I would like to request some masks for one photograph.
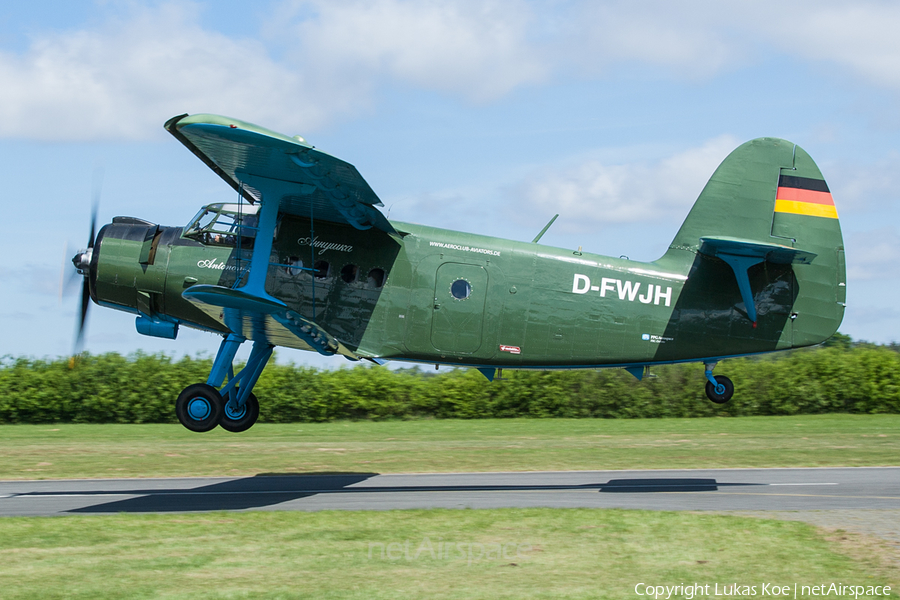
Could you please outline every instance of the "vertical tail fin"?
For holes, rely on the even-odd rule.
[[[793,266],[791,317],[783,331],[779,347],[804,346],[822,342],[835,332],[842,321],[846,296],[846,279],[843,242],[837,212],[829,189],[818,167],[804,150],[790,142],[774,138],[760,138],[741,145],[722,162],[700,195],[661,262],[672,264],[696,263],[697,257],[726,261],[733,270],[740,293],[734,299],[736,304],[743,302],[745,314],[755,323],[760,285],[765,285],[765,278],[759,274],[759,263]]]

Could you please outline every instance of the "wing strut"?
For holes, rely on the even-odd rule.
[[[339,353],[352,360],[359,360],[359,356],[348,349],[315,321],[315,296],[312,320],[288,309],[285,303],[267,293],[265,287],[279,210],[283,199],[292,192],[292,183],[268,178],[259,188],[267,191],[259,201],[257,233],[246,283],[238,287],[228,288],[216,285],[194,285],[182,292],[182,296],[215,318],[220,319],[231,331],[257,341],[271,340],[269,335],[270,327],[267,320],[271,320],[312,349],[324,355]],[[254,188],[265,178],[248,175],[244,177]],[[315,273],[313,272],[313,293],[315,293]],[[250,331],[244,333],[245,325],[249,325]],[[314,244],[311,245],[314,260]],[[217,312],[223,315],[217,318]],[[310,217],[314,216],[311,208]]]
[[[314,215],[314,207],[313,203],[310,203],[310,266],[313,270],[311,274],[312,314],[312,320],[316,321],[316,298],[315,294],[316,290],[316,282],[315,255]]]
[[[265,286],[281,198],[290,193],[290,188],[285,184],[281,190],[275,181],[269,181],[268,194],[260,202],[258,229],[253,252],[251,256],[247,283],[237,288],[247,294],[285,306],[281,301],[269,295],[265,290]],[[250,175],[248,178],[257,179]]]
[[[730,266],[734,272],[741,296],[744,303],[748,318],[752,321],[754,329],[756,326],[758,317],[749,279],[749,269],[758,264],[764,262],[765,258],[724,253],[719,253],[718,256]]]

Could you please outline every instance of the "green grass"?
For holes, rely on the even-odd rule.
[[[494,599],[549,598],[633,598],[635,584],[676,585],[684,583],[755,585],[760,596],[762,583],[794,586],[838,582],[856,585],[883,585],[894,576],[836,551],[814,528],[801,523],[685,513],[578,509],[505,509],[470,511],[453,510],[307,513],[275,512],[0,519],[0,589],[5,600],[46,599],[164,598],[169,599],[212,598],[360,598]]]
[[[264,473],[359,472],[430,472],[744,467],[867,466],[900,465],[900,415],[837,415],[818,416],[615,420],[576,419],[430,420],[383,422],[343,422],[319,424],[259,424],[243,434],[231,434],[219,429],[206,434],[194,434],[177,425],[0,425],[0,479],[254,475]]]

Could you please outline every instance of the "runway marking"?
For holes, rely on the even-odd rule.
[[[439,488],[405,487],[386,488],[380,487],[351,487],[339,489],[273,490],[216,491],[184,489],[186,490],[134,491],[108,491],[69,493],[40,492],[36,493],[4,494],[0,498],[26,497],[31,498],[108,498],[123,497],[196,496],[285,495],[298,497],[291,500],[298,500],[309,496],[325,494],[367,493],[371,494],[424,493],[521,493],[525,492],[552,493],[568,492],[583,493],[644,494],[672,494],[676,495],[695,494],[770,496],[824,498],[900,500],[900,496],[888,496],[782,493],[725,491],[721,488],[708,490],[637,492],[618,491],[615,486],[597,485],[588,487],[523,486],[517,489],[473,489],[467,486]],[[812,482],[808,483],[771,483],[753,484],[761,487],[788,486],[819,486],[840,485],[835,482]],[[633,487],[644,487],[657,488],[666,486],[639,484]],[[724,482],[716,484],[708,484],[712,487],[730,485]]]
[[[94,497],[103,496],[107,497],[114,496],[142,496],[157,495],[155,494],[124,492],[98,492],[94,493],[23,493],[9,496],[35,498],[63,498],[86,497]]]
[[[336,490],[308,491],[299,492],[283,491],[250,491],[230,492],[196,491],[184,490],[186,491],[140,492],[105,492],[83,493],[24,493],[15,495],[30,498],[59,498],[82,497],[108,497],[123,496],[144,497],[161,496],[226,495],[265,494],[294,494],[323,493]]]
[[[693,485],[713,487],[734,485],[723,482],[704,484],[622,484],[611,486],[601,484],[574,487],[566,486],[522,486],[515,489],[477,489],[478,486],[416,487],[415,486],[386,488],[378,486],[353,486],[340,489],[272,490],[250,490],[216,491],[186,489],[182,490],[136,491],[108,491],[86,492],[28,492],[0,495],[0,498],[26,496],[32,498],[55,498],[133,496],[225,495],[323,494],[332,493],[380,493],[464,492],[522,492],[526,491],[569,492],[594,492],[599,491],[621,493],[646,493],[644,492],[621,492],[616,488],[654,488],[660,490],[654,493],[706,493],[715,491],[720,494],[727,493],[719,489],[666,492],[665,487],[680,487]],[[840,485],[837,483],[770,483],[746,484],[757,486],[811,486]]]
[[[347,493],[348,490],[326,490],[280,491],[253,490],[236,492],[196,491],[125,493],[113,493],[107,492],[71,494],[31,494],[27,493],[15,495],[31,498],[108,497],[120,496],[143,497],[163,496],[250,495],[291,495],[306,496],[337,493]],[[731,492],[717,490],[699,491],[665,491],[653,492],[649,494],[694,495],[701,494],[719,496],[724,495],[798,497],[827,498],[900,500],[900,496],[883,496],[819,494]],[[455,490],[413,489],[392,489],[387,493],[443,493],[466,492],[497,493],[558,493],[562,492],[577,493],[596,493],[601,491],[597,488],[579,489],[525,489],[507,490],[499,489],[477,490]],[[360,493],[386,493],[383,489],[373,489],[369,490],[357,488],[353,491]],[[611,492],[615,495],[642,494],[646,496],[647,492]]]
[[[552,491],[573,491],[594,492],[600,490],[608,492],[611,490],[620,493],[617,488],[653,488],[662,490],[664,488],[692,486],[697,487],[729,487],[735,484],[725,482],[709,483],[688,483],[671,484],[633,484],[621,483],[611,486],[604,484],[582,485],[512,486],[517,489],[502,489],[502,485],[495,488],[478,489],[479,486],[401,486],[389,488],[378,486],[361,486],[354,484],[345,488],[282,490],[250,490],[216,491],[191,489],[150,491],[150,490],[78,492],[24,492],[16,494],[0,495],[0,498],[24,496],[35,498],[58,497],[134,496],[185,495],[228,495],[251,494],[310,494],[364,492],[374,493],[411,492],[453,492],[462,491],[485,492]],[[817,486],[840,485],[832,482],[812,482],[810,483],[752,483],[740,485],[761,486]],[[713,491],[724,493],[720,490],[696,490],[676,493],[689,493]]]
[[[806,497],[821,498],[840,498],[863,499],[877,499],[900,500],[900,496],[891,497],[889,496],[868,496],[862,495],[856,496],[825,494],[796,494],[778,493],[726,492],[717,491],[715,495],[743,495],[766,496]],[[693,494],[701,492],[659,492],[661,493],[682,495],[688,493]]]
[[[831,485],[840,485],[837,483],[770,483],[765,485],[774,486],[810,486]]]

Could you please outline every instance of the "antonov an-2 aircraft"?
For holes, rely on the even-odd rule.
[[[389,359],[478,368],[490,381],[500,369],[626,368],[639,379],[649,365],[691,361],[705,363],[707,396],[714,402],[728,402],[735,388],[727,377],[711,373],[721,359],[819,344],[834,334],[842,320],[846,297],[844,248],[834,201],[820,171],[805,150],[783,139],[759,138],[737,147],[714,172],[665,254],[654,262],[637,262],[537,244],[508,240],[388,220],[376,207],[383,204],[353,166],[313,147],[301,137],[289,137],[231,118],[204,114],[171,118],[164,127],[238,193],[236,200],[204,206],[185,227],[165,227],[134,217],[116,217],[95,235],[93,223],[88,247],[72,259],[83,276],[82,323],[89,302],[135,314],[138,333],[174,340],[181,325],[223,336],[208,379],[186,387],[174,403],[179,421],[191,431],[208,431],[219,425],[231,432],[245,431],[258,419],[259,404],[252,390],[276,345],[383,363]],[[248,339],[254,344],[246,366],[235,375],[232,364],[238,347]]]

